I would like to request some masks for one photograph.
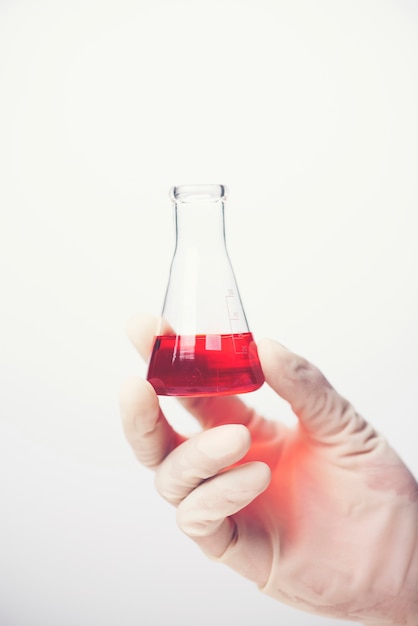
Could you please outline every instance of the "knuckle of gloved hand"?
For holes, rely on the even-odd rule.
[[[189,506],[188,502],[185,500],[177,507],[176,514],[176,520],[179,527],[185,534],[191,537],[200,537],[208,535],[211,532],[214,522],[206,517],[203,510],[198,506]]]
[[[154,481],[155,487],[160,496],[172,504],[177,505],[181,502],[184,496],[184,489],[178,480],[173,476],[158,468],[155,474]]]
[[[308,389],[314,389],[329,386],[329,384],[319,369],[304,358],[296,355],[289,365],[287,375],[291,382],[299,387],[301,386]]]
[[[328,412],[329,404],[335,401],[336,393],[320,370],[302,357],[296,357],[289,366],[286,373],[288,382],[291,392],[293,409],[297,412],[301,410],[307,414],[321,414],[323,411]]]

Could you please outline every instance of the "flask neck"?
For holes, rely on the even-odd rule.
[[[190,202],[176,202],[175,207],[176,247],[197,247],[201,248],[214,247],[225,247],[224,204],[222,200],[207,202],[200,200]]]

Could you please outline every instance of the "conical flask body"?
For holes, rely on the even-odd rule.
[[[253,391],[263,384],[264,378],[259,361],[255,342],[248,326],[231,263],[226,249],[224,219],[225,188],[221,185],[174,186],[171,193],[174,206],[176,241],[160,323],[155,337],[147,374],[147,378],[159,395],[182,396],[219,395],[242,393]]]

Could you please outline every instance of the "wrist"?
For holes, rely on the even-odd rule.
[[[371,610],[375,613],[376,617],[367,618],[364,622],[364,626],[418,626],[418,504],[415,508],[417,509],[415,532],[415,541],[409,553],[411,555],[402,584],[394,591],[388,591],[382,599],[380,606],[376,606]],[[399,555],[403,552],[402,540],[394,547],[394,551]],[[396,559],[393,565],[396,568]]]

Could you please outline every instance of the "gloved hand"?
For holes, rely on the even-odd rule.
[[[177,518],[180,528],[197,543],[207,555],[228,565],[257,584],[265,593],[296,608],[332,617],[361,621],[368,625],[418,626],[418,484],[402,461],[386,442],[327,381],[313,365],[271,340],[264,339],[257,348],[267,383],[290,404],[299,421],[294,429],[262,418],[235,396],[185,398],[180,400],[202,425],[202,431],[187,439],[175,432],[161,411],[158,399],[150,383],[133,377],[122,388],[120,402],[125,434],[140,462],[156,470],[156,487],[162,496],[177,507]],[[131,340],[145,359],[149,356],[155,325],[153,318],[137,317],[130,326]]]

